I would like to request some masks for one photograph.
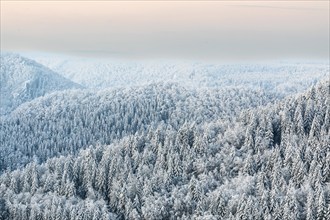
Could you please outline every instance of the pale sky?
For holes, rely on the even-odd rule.
[[[329,1],[190,1],[69,1],[15,1],[1,0],[1,51],[22,51],[56,53],[93,57],[144,58],[196,59],[229,60],[293,59],[329,59]]]

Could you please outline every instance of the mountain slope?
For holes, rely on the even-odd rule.
[[[83,88],[83,87],[63,77],[44,66],[34,61],[15,54],[8,53],[4,54],[1,54],[0,85],[0,90],[1,94],[0,101],[0,116],[8,113],[24,102],[29,101],[37,97],[56,91]]]
[[[158,83],[131,87],[142,82],[147,83],[168,78],[173,73],[165,68],[159,72],[145,69],[139,76],[149,77],[135,82],[130,77],[130,70],[121,77],[117,75],[109,81],[117,78],[120,88],[101,90],[81,90],[59,91],[25,102],[5,117],[0,117],[0,219],[123,219],[279,219],[308,219],[330,220],[330,83],[328,78],[315,85],[316,80],[324,74],[329,74],[328,69],[320,67],[320,72],[311,77],[318,66],[252,66],[231,67],[220,73],[218,68],[191,68],[196,70],[192,75],[185,66],[174,83]],[[91,72],[91,83],[101,82],[102,78],[93,79],[95,75]],[[294,94],[309,85],[314,85],[304,92]]]
[[[75,209],[81,210],[81,217],[88,219],[96,218],[101,219],[100,215],[114,213],[120,219],[297,219],[329,219],[330,215],[330,163],[330,92],[329,81],[325,81],[304,94],[289,98],[279,103],[244,112],[238,119],[227,124],[220,120],[199,125],[185,124],[176,129],[165,125],[160,125],[155,129],[141,134],[131,135],[110,145],[94,146],[80,152],[77,157],[68,156],[48,160],[45,164],[38,165],[34,163],[29,164],[26,168],[5,174],[0,177],[0,196],[8,201],[3,205],[9,219],[23,219],[27,216],[38,215],[44,217],[48,215],[63,218],[78,219]],[[74,204],[60,205],[52,209],[52,203],[44,202],[52,199],[56,205],[60,199],[74,197],[78,201]],[[99,206],[94,209],[81,209],[91,200]],[[105,200],[108,204],[108,210],[103,209]]]
[[[195,90],[186,89],[176,84],[156,84],[152,85],[125,89],[105,90],[96,92],[87,90],[83,91],[67,91],[54,93],[23,104],[18,108],[6,119],[0,121],[1,130],[0,145],[2,160],[0,162],[1,170],[8,168],[14,169],[29,162],[34,158],[41,162],[51,157],[59,155],[75,154],[80,149],[95,143],[108,144],[125,136],[149,131],[161,124],[172,127],[177,130],[185,123],[192,122],[199,124],[207,123],[221,119],[225,122],[230,120],[240,114],[243,109],[265,105],[273,102],[277,99],[275,95],[267,94],[261,91],[243,89]]]

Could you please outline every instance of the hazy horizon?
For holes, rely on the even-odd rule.
[[[325,1],[284,2],[280,1],[265,2],[255,1],[214,1],[204,2],[172,1],[168,2],[160,1],[152,2],[144,1],[102,1],[96,2],[88,1],[52,2],[26,1],[1,1],[1,51],[22,52],[30,53],[35,52],[86,57],[101,57],[123,59],[180,59],[233,61],[270,60],[329,60],[329,2]]]

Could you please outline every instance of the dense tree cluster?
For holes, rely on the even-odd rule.
[[[317,63],[284,63],[261,65],[210,65],[199,63],[132,63],[61,60],[42,60],[43,64],[71,79],[74,83],[42,65],[18,55],[1,54],[0,157],[0,220],[87,219],[297,219],[330,219],[330,83],[328,79],[315,85],[322,77],[329,74],[329,65]],[[90,88],[82,90],[78,83]],[[72,87],[80,90],[69,91]],[[309,87],[308,91],[298,93]]]
[[[155,85],[140,89],[97,93],[96,98],[89,98],[89,93],[77,94],[71,92],[67,103],[64,93],[40,99],[34,104],[28,104],[19,109],[10,118],[1,122],[8,139],[14,130],[22,134],[7,142],[5,137],[1,139],[1,146],[4,150],[5,156],[1,156],[3,166],[9,167],[12,163],[8,159],[18,162],[16,158],[10,156],[8,149],[14,149],[29,158],[41,151],[52,150],[55,154],[41,155],[23,168],[4,172],[0,177],[0,214],[3,219],[271,219],[330,219],[330,90],[329,81],[324,81],[303,94],[286,98],[280,102],[261,106],[273,100],[252,91],[233,90],[204,92],[188,91],[174,85],[163,86]],[[93,142],[86,142],[92,138],[83,139],[73,131],[76,126],[82,129],[92,126],[97,131],[103,131],[98,127],[111,125],[105,133],[114,131],[118,133],[105,140],[95,132]],[[38,140],[35,145],[25,145],[17,139],[22,138],[30,143],[52,127],[52,122],[61,136],[50,146],[42,145],[50,140]],[[72,141],[86,140],[81,145],[94,144],[78,152],[79,146],[67,141],[60,149],[55,145],[68,136],[73,136]],[[77,151],[77,155],[72,154],[48,159],[45,163],[39,164],[39,160],[44,160],[66,150],[71,153]],[[260,107],[243,111],[248,106]],[[80,135],[92,135],[92,130]],[[61,133],[59,127],[69,133]],[[143,120],[136,123],[134,128],[134,120]],[[77,99],[80,103],[70,103]]]
[[[276,95],[252,90],[232,88],[224,90],[220,89],[204,90],[188,90],[176,84],[156,84],[145,87],[140,87],[123,90],[117,89],[98,92],[82,90],[60,92],[52,94],[22,105],[8,117],[0,121],[1,128],[0,133],[0,172],[6,169],[13,169],[32,161],[42,162],[52,157],[62,155],[75,154],[82,148],[97,144],[108,144],[127,135],[146,132],[155,128],[161,123],[165,124],[177,130],[186,122],[193,122],[197,125],[214,121],[219,119],[226,120],[233,120],[243,109],[265,105],[276,101]]]

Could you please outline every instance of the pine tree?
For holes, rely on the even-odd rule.
[[[317,203],[316,214],[316,218],[317,220],[321,220],[325,219],[326,212],[327,206],[326,208],[326,203],[324,193],[323,187],[321,186],[318,187],[317,196]]]

